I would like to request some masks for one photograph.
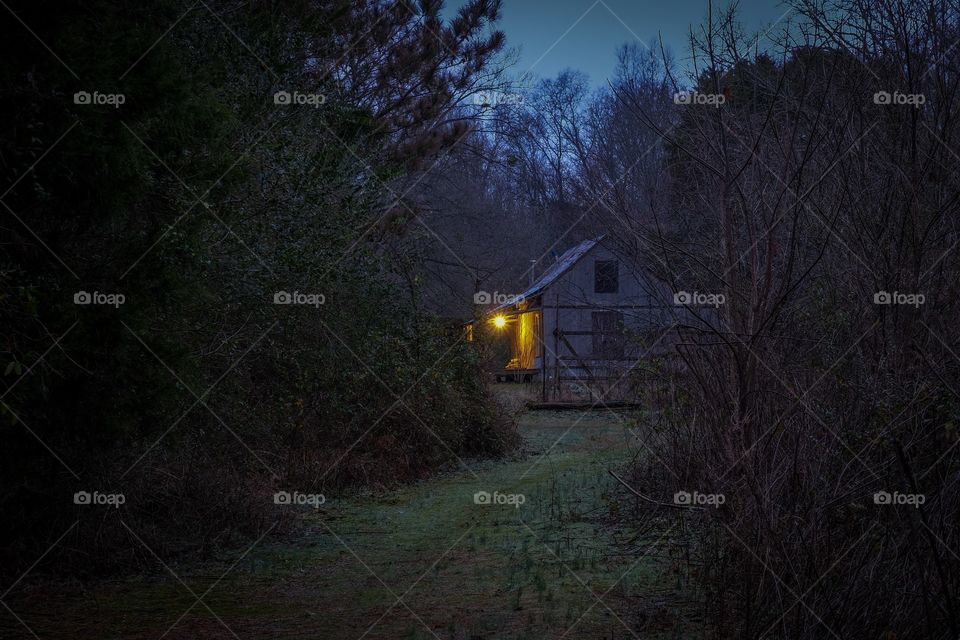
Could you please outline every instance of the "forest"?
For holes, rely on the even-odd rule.
[[[652,22],[604,41],[613,72],[601,82],[573,66],[547,76],[528,71],[505,20],[513,0],[201,0],[2,2],[0,160],[0,636],[20,638],[810,638],[960,638],[960,323],[960,8],[950,0],[773,0],[779,20],[756,29],[747,6],[703,0],[683,42],[667,43]],[[602,305],[585,331],[511,324],[532,308],[561,317],[559,287],[581,256],[601,247],[620,264],[590,295],[636,278],[646,302],[622,303],[645,322],[640,331]],[[510,365],[506,330],[536,345]],[[599,390],[581,375],[605,364],[617,375]],[[601,0],[575,10],[617,13],[629,4]],[[592,343],[594,362],[573,349]]]

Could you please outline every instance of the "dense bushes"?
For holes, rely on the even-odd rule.
[[[465,119],[451,125],[458,95],[489,66],[503,39],[480,33],[499,10],[497,3],[471,3],[457,29],[436,21],[436,8],[424,8],[427,26],[406,2],[300,3],[281,8],[227,2],[191,9],[163,1],[134,9],[103,3],[77,3],[51,9],[23,2],[11,7],[57,55],[48,55],[29,31],[8,23],[0,111],[3,115],[4,241],[0,251],[4,442],[0,455],[3,568],[21,571],[69,529],[51,556],[64,571],[116,567],[154,552],[163,557],[227,543],[232,536],[262,533],[286,512],[272,503],[275,490],[325,492],[330,500],[352,485],[387,486],[457,463],[457,457],[502,451],[511,433],[487,399],[471,348],[418,309],[417,256],[405,253],[404,229],[413,220],[384,213],[407,206],[395,182],[409,176],[412,148],[425,160],[456,143]],[[342,74],[343,66],[377,56],[404,61],[403,69],[385,79]],[[74,505],[74,491],[124,494],[122,509]],[[121,305],[74,304],[77,292],[124,295]],[[123,95],[122,105],[74,103],[79,92]],[[278,90],[323,97],[323,104],[282,104]],[[304,294],[324,304],[273,304],[280,292]],[[386,16],[370,34],[370,13]]]
[[[945,2],[844,2],[819,14],[807,3],[796,3],[797,28],[785,30],[778,62],[764,55],[750,61],[738,59],[731,16],[717,16],[694,51],[706,65],[696,90],[730,97],[723,107],[680,107],[666,145],[672,155],[670,196],[684,221],[645,231],[654,255],[664,255],[662,276],[680,289],[723,292],[727,299],[716,322],[683,318],[675,329],[686,368],[674,382],[680,392],[663,400],[670,408],[661,422],[648,424],[644,435],[652,457],[635,468],[634,482],[668,503],[676,490],[725,495],[724,505],[695,513],[681,508],[680,522],[694,524],[686,541],[689,574],[706,591],[711,632],[717,637],[870,637],[924,638],[957,636],[960,575],[957,482],[960,476],[956,429],[960,367],[956,359],[958,162],[953,118],[958,102],[954,41],[960,25]],[[926,97],[922,107],[884,100],[883,93]],[[639,101],[623,95],[639,122],[651,123]],[[836,32],[847,33],[856,45],[838,47]]]

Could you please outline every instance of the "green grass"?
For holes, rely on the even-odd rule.
[[[332,495],[321,512],[304,511],[306,527],[296,540],[271,541],[269,536],[227,572],[244,550],[240,549],[210,567],[173,567],[196,594],[210,593],[187,614],[166,638],[233,637],[211,611],[242,638],[359,638],[369,629],[368,638],[556,638],[572,627],[567,638],[633,638],[628,628],[646,627],[641,637],[671,637],[679,615],[664,604],[674,592],[666,563],[654,553],[638,562],[622,542],[633,535],[612,517],[625,497],[606,472],[632,457],[628,418],[605,411],[582,413],[565,411],[520,414],[520,428],[525,441],[523,454],[501,461],[465,461],[471,472],[464,469],[381,495],[338,499]],[[56,617],[39,613],[52,605],[51,600],[15,602],[15,609],[42,638],[90,637],[159,638],[196,599],[169,574],[102,585],[82,600],[70,599],[58,604]],[[522,506],[474,504],[474,493],[480,490],[525,496]],[[632,542],[633,548],[652,545],[659,535]]]

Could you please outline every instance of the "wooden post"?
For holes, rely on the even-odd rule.
[[[553,356],[555,360],[554,400],[557,401],[560,399],[560,374],[559,343],[559,294],[557,294],[554,310],[554,316],[555,318],[553,336],[554,334],[554,345]]]
[[[543,403],[547,402],[546,382],[547,368],[546,355],[545,338],[544,334],[545,328],[545,310],[543,305],[541,305],[539,328],[538,334],[540,342],[541,368],[540,367],[541,377],[541,398]]]

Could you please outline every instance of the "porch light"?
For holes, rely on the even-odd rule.
[[[502,315],[498,315],[493,318],[493,323],[496,328],[501,329],[505,327],[507,322],[506,317]]]

